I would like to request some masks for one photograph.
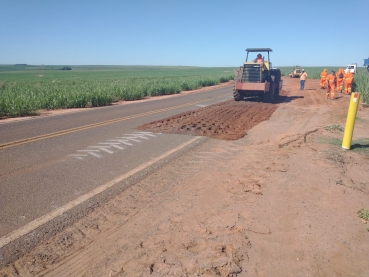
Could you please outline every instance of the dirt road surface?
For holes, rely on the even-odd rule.
[[[369,209],[369,109],[359,106],[352,150],[344,151],[341,147],[342,132],[340,125],[344,126],[350,97],[339,94],[336,100],[326,100],[317,80],[307,80],[305,91],[299,91],[298,79],[284,78],[284,90],[278,104],[264,104],[251,101],[236,102],[230,101],[139,127],[154,131],[211,136],[208,141],[110,200],[96,208],[87,216],[54,237],[42,242],[23,257],[0,269],[0,276],[243,276],[369,276],[369,224],[357,216],[360,209]]]
[[[213,138],[228,140],[236,140],[245,136],[247,131],[261,122],[270,118],[278,106],[260,103],[244,102],[235,102],[233,99],[228,101],[187,112],[182,113],[172,117],[148,123],[139,127],[137,129],[154,132],[160,132],[178,134],[188,134],[196,136],[205,136]]]

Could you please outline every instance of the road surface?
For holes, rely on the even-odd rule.
[[[87,204],[91,206],[96,202],[102,201],[110,194],[115,193],[111,190],[118,182],[120,190],[135,180],[123,183],[130,176],[128,173],[140,167],[142,178],[160,157],[168,158],[171,151],[178,152],[184,145],[190,147],[191,143],[199,143],[199,140],[193,141],[194,137],[189,136],[154,133],[137,130],[136,127],[145,123],[227,100],[231,97],[231,87],[209,90],[199,93],[188,93],[143,101],[138,101],[120,105],[82,110],[78,112],[68,113],[55,116],[34,117],[8,122],[0,122],[0,169],[1,183],[0,190],[1,200],[0,237],[5,236],[34,221],[104,185],[110,188],[102,197],[100,188],[98,199]],[[85,198],[80,202],[85,202],[90,197]]]

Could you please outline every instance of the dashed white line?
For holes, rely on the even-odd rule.
[[[148,132],[139,132],[137,133],[133,133],[136,134],[141,134],[142,136],[142,134],[153,137],[155,137],[157,136],[153,134]],[[160,134],[162,133],[157,133]]]
[[[77,159],[82,160],[84,156],[85,157],[86,157],[89,155],[83,154],[71,154],[67,156],[75,157]]]
[[[94,157],[101,158],[103,155],[96,153],[102,151],[111,154],[115,153],[112,148],[122,150],[126,149],[120,145],[122,144],[130,146],[134,146],[133,142],[141,143],[142,141],[139,139],[145,140],[149,140],[149,137],[157,137],[155,136],[162,133],[157,133],[153,134],[149,132],[133,132],[135,133],[125,134],[124,136],[113,139],[106,140],[105,142],[101,142],[96,145],[87,147],[90,149],[78,150],[76,151],[81,152],[85,152]],[[71,154],[73,155],[67,155],[75,158],[81,160],[89,155],[85,154]]]
[[[101,144],[105,144],[118,149],[123,150],[124,148],[120,146],[119,147],[120,143],[115,143],[111,142],[109,143],[98,143]]]
[[[140,138],[148,140],[150,139],[146,137],[141,135],[136,135],[135,138]]]
[[[114,152],[109,150],[110,149],[107,149],[111,147],[96,146],[89,146],[89,148],[96,148],[103,151],[108,153],[110,154],[114,154]]]
[[[112,142],[116,141],[130,146],[134,145],[128,142],[128,141],[124,139],[125,140],[121,139],[116,139],[112,140],[108,140],[108,141],[112,141]]]
[[[98,151],[100,150],[94,150],[90,149],[92,150],[78,150],[76,151],[83,152],[87,152],[89,154],[98,158],[101,158],[101,156],[93,152],[94,151],[100,152]]]
[[[133,137],[119,137],[127,140],[136,141],[134,142],[139,142],[140,144],[141,141],[136,139]]]

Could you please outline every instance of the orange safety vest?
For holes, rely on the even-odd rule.
[[[328,75],[328,72],[326,71],[322,71],[324,72],[321,72],[320,76],[322,79],[326,79]]]
[[[339,79],[343,79],[345,74],[343,71],[343,70],[340,69],[336,74],[336,78]],[[341,74],[342,77],[340,77]]]
[[[352,83],[354,78],[353,77],[352,73],[351,73],[348,71],[344,76],[344,82],[347,83]]]
[[[330,85],[334,85],[335,84],[336,78],[334,75],[330,74],[329,74],[327,78],[328,82]]]

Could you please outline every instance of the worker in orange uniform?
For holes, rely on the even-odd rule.
[[[327,78],[328,74],[327,69],[324,69],[322,73],[321,71],[320,78],[320,85],[321,89],[322,89],[326,88],[327,84]]]
[[[344,74],[345,74],[343,68],[340,68],[336,74],[336,90],[337,92],[342,93],[342,89]]]
[[[328,75],[327,80],[327,85],[326,100],[327,98],[328,100],[329,96],[332,101],[334,98],[335,89],[336,79],[335,71],[333,70],[332,70],[331,74]]]
[[[344,94],[347,95],[351,94],[352,84],[354,80],[354,76],[353,75],[350,71],[351,70],[347,70],[347,73],[344,74],[344,80],[343,78],[344,86]]]

